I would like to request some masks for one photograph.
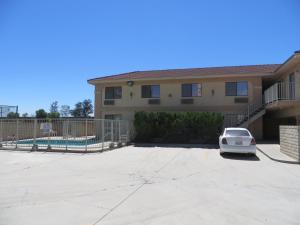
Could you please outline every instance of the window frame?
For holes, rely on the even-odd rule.
[[[122,99],[123,89],[122,91],[122,86],[112,86],[108,87],[105,87],[104,94],[104,98],[105,100],[109,100]],[[111,89],[112,89],[112,97],[109,97],[107,93],[107,89],[108,90]],[[117,89],[120,89],[120,94],[118,97]]]
[[[249,96],[249,86],[248,81],[237,81],[233,82],[225,82],[225,96],[232,97],[232,96],[235,97],[245,97]],[[244,83],[246,83],[246,88],[247,86],[246,93],[247,94],[241,94],[240,95],[238,86],[240,83],[240,85]],[[227,91],[229,90],[227,89],[229,84],[233,84],[234,90],[231,90],[231,92]]]
[[[201,97],[202,97],[202,92],[203,86],[202,88],[202,83],[185,83],[181,84],[181,97],[186,98]],[[190,88],[189,93],[191,95],[185,95],[184,92],[184,86],[188,86],[189,84]],[[196,85],[197,85],[197,93],[199,94],[199,88],[200,90],[200,95],[199,95],[193,95],[193,86]],[[199,87],[200,85],[200,89]]]
[[[150,99],[160,99],[160,85],[158,84],[155,84],[151,85],[142,85],[141,88],[141,98]],[[158,87],[159,89],[159,96],[153,96],[153,92],[152,88],[155,88],[153,87]],[[143,89],[147,87],[149,87],[151,88],[147,91],[151,91],[149,92],[150,94],[150,96],[145,95],[143,94],[148,92]]]

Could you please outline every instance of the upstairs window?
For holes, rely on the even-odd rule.
[[[106,87],[105,90],[105,99],[121,99],[122,97],[122,87]]]
[[[226,96],[248,96],[248,82],[244,81],[242,82],[226,82],[225,84],[225,88]]]
[[[141,87],[142,97],[143,98],[160,98],[160,85],[144,85]]]
[[[193,83],[195,84],[182,84],[182,97],[201,97],[202,95],[202,86],[203,85],[199,84]]]

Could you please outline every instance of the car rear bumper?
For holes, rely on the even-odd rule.
[[[246,153],[256,154],[256,145],[244,146],[240,146],[224,145],[220,145],[220,153],[226,152],[231,153],[244,153],[248,154]]]

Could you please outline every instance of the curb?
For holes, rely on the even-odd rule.
[[[295,161],[291,161],[276,159],[270,156],[261,149],[257,147],[256,146],[257,150],[270,159],[277,162],[289,164],[293,164],[300,165],[300,162]]]
[[[91,151],[87,150],[89,151],[79,150],[80,151],[72,150],[60,150],[54,149],[50,150],[44,149],[36,150],[18,149],[3,149],[3,147],[0,151],[20,152],[26,152],[31,153],[35,152],[48,153],[72,153],[83,154],[87,154],[100,153],[115,150],[120,148],[118,148],[108,149]]]

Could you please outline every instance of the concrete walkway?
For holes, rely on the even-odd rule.
[[[87,154],[0,151],[0,225],[51,225],[55,224],[64,225],[167,225],[229,225],[260,225],[264,224],[273,225],[295,225],[300,223],[300,166],[273,161],[258,151],[256,157],[244,155],[229,155],[220,156],[218,148],[182,147],[137,147],[130,146],[103,153]]]
[[[265,144],[257,144],[257,147],[260,152],[269,158],[276,161],[286,163],[297,164],[299,163],[296,159],[292,158],[285,154],[280,151],[280,145],[278,144],[267,144],[263,143]]]

